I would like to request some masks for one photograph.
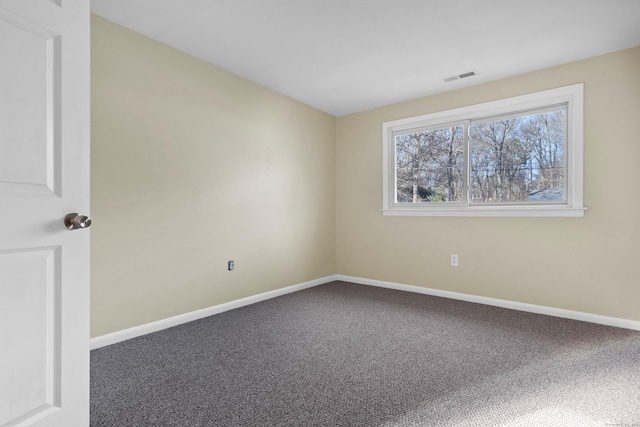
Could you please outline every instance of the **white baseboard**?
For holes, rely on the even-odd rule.
[[[192,321],[266,300],[294,292],[331,282],[337,280],[337,276],[333,275],[318,279],[259,294],[179,315],[124,330],[96,337],[90,340],[90,350],[95,349],[147,334],[183,324]]]
[[[95,349],[154,332],[220,313],[323,284],[338,280],[348,282],[423,294],[465,301],[516,310],[570,319],[611,326],[640,331],[640,321],[605,316],[550,307],[498,299],[448,291],[390,282],[343,275],[334,275],[325,277],[248,297],[221,304],[112,333],[90,339],[90,350]]]
[[[336,280],[354,283],[417,293],[465,301],[516,310],[552,316],[622,328],[640,331],[640,321],[605,316],[538,305],[524,303],[479,296],[416,286],[343,275],[336,275]]]

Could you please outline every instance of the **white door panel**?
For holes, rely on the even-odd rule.
[[[60,300],[59,265],[59,251],[55,248],[43,248],[29,251],[9,251],[0,253],[0,277],[12,277],[11,281],[3,282],[0,304],[0,324],[9,326],[3,328],[0,337],[3,347],[3,365],[12,367],[4,373],[0,386],[0,395],[10,397],[0,400],[0,425],[4,425],[26,414],[35,414],[53,409],[60,404],[60,395],[59,382],[55,376],[55,372],[60,370],[60,342],[58,334],[60,309],[58,301]]]
[[[0,95],[2,99],[0,106],[0,126],[3,142],[0,146],[0,191],[12,190],[19,193],[26,191],[25,186],[38,186],[40,191],[53,191],[52,173],[54,145],[60,134],[54,136],[54,129],[60,126],[59,120],[54,119],[55,110],[52,104],[57,101],[54,91],[59,82],[52,81],[56,76],[54,70],[56,63],[60,60],[55,37],[42,29],[29,26],[11,16],[3,16],[0,11],[0,53],[4,66],[0,68]]]
[[[88,215],[89,202],[89,0],[0,0],[0,347],[0,427],[33,425],[37,426],[70,427],[88,425],[89,255],[89,230],[67,230],[62,221],[69,211]]]

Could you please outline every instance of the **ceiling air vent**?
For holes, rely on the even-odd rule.
[[[477,75],[476,74],[474,71],[471,71],[456,75],[443,79],[444,82],[449,82],[465,78],[473,76]]]

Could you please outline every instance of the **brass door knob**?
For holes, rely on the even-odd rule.
[[[92,222],[91,218],[87,216],[81,215],[77,213],[70,213],[65,216],[64,221],[65,226],[70,230],[82,229],[90,227]]]

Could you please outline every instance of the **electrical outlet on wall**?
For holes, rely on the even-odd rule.
[[[451,254],[450,256],[450,260],[451,266],[457,267],[458,265],[459,267],[459,258],[457,254]]]

